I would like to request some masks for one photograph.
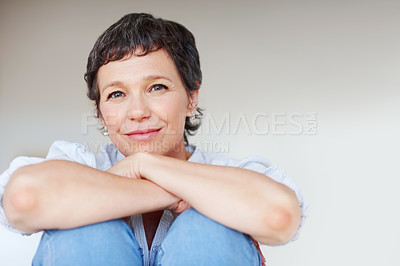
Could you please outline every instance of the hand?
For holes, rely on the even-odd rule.
[[[133,158],[136,156],[132,155],[125,158],[120,161],[109,169],[108,168],[107,172],[117,175],[130,178],[134,178],[141,179],[141,175],[140,174],[138,164],[139,166],[139,158]]]
[[[149,182],[153,182],[144,177],[141,172],[142,164],[146,164],[146,157],[148,158],[150,154],[144,153],[137,153],[127,157],[123,159],[106,171],[108,172],[117,175],[129,178],[143,179]],[[166,209],[170,210],[177,216],[184,211],[192,207],[184,201],[167,191],[163,189],[164,193],[168,194],[168,200],[169,204],[167,203]],[[154,183],[154,185],[159,186],[158,184]]]
[[[175,204],[171,206],[171,210],[176,218],[180,214],[186,210],[192,208],[192,206],[190,204],[183,200],[179,200],[179,201],[175,203]]]

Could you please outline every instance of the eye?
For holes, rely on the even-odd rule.
[[[119,91],[115,91],[115,92],[110,93],[107,98],[108,99],[114,99],[122,97],[125,95],[123,92]]]
[[[150,91],[157,91],[168,90],[168,87],[162,84],[157,84],[153,85],[150,89]]]

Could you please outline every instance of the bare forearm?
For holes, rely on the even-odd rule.
[[[5,211],[8,218],[15,227],[26,232],[36,232],[44,229],[61,228],[72,228],[84,225],[146,212],[163,209],[176,200],[172,195],[153,183],[146,180],[122,177],[75,163],[63,161],[50,161],[39,164],[25,167],[17,171],[12,177],[5,191],[3,202]]]
[[[167,190],[186,201],[203,214],[233,229],[249,234],[259,241],[266,244],[279,244],[290,239],[296,230],[300,219],[300,212],[297,199],[293,192],[285,186],[274,181],[261,174],[252,171],[236,168],[192,163],[159,156],[151,156],[151,165],[158,167],[144,168],[144,175]]]

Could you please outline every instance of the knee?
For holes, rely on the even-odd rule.
[[[77,228],[64,230],[48,230],[44,232],[33,261],[33,265],[41,265],[47,261],[51,261],[50,265],[129,265],[132,261],[137,262],[137,265],[141,265],[142,258],[140,248],[130,228],[123,220],[119,219],[85,226]]]
[[[121,219],[116,219],[118,220],[114,220],[93,224],[84,226],[70,229],[64,229],[46,230],[43,235],[45,237],[50,238],[53,243],[59,240],[64,241],[71,242],[75,241],[92,243],[97,240],[109,240],[119,235],[124,232],[129,233],[130,230],[127,224]]]
[[[179,215],[172,225],[168,233],[169,234],[178,234],[185,238],[189,237],[200,238],[202,239],[205,234],[208,239],[218,239],[222,240],[230,238],[236,235],[237,236],[242,237],[243,234],[227,227],[207,217],[192,208],[185,211]]]
[[[236,262],[240,262],[240,265],[258,265],[259,258],[258,253],[250,237],[242,233],[227,227],[201,214],[192,208],[182,213],[174,222],[168,232],[161,246],[160,254],[158,256],[158,261],[176,261],[179,254],[184,254],[183,256],[189,258],[197,258],[194,260],[200,264],[205,263],[204,265],[235,265]],[[175,265],[185,265],[186,261],[182,258],[183,262]]]

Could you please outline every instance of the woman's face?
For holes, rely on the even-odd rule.
[[[183,135],[186,116],[192,116],[191,112],[196,110],[198,99],[198,91],[193,92],[189,97],[187,93],[175,65],[165,50],[161,49],[140,57],[132,55],[129,59],[111,62],[99,68],[97,77],[98,87],[100,91],[100,118],[108,130],[110,139],[122,154],[128,156],[140,151],[153,152],[177,158],[186,159]]]

